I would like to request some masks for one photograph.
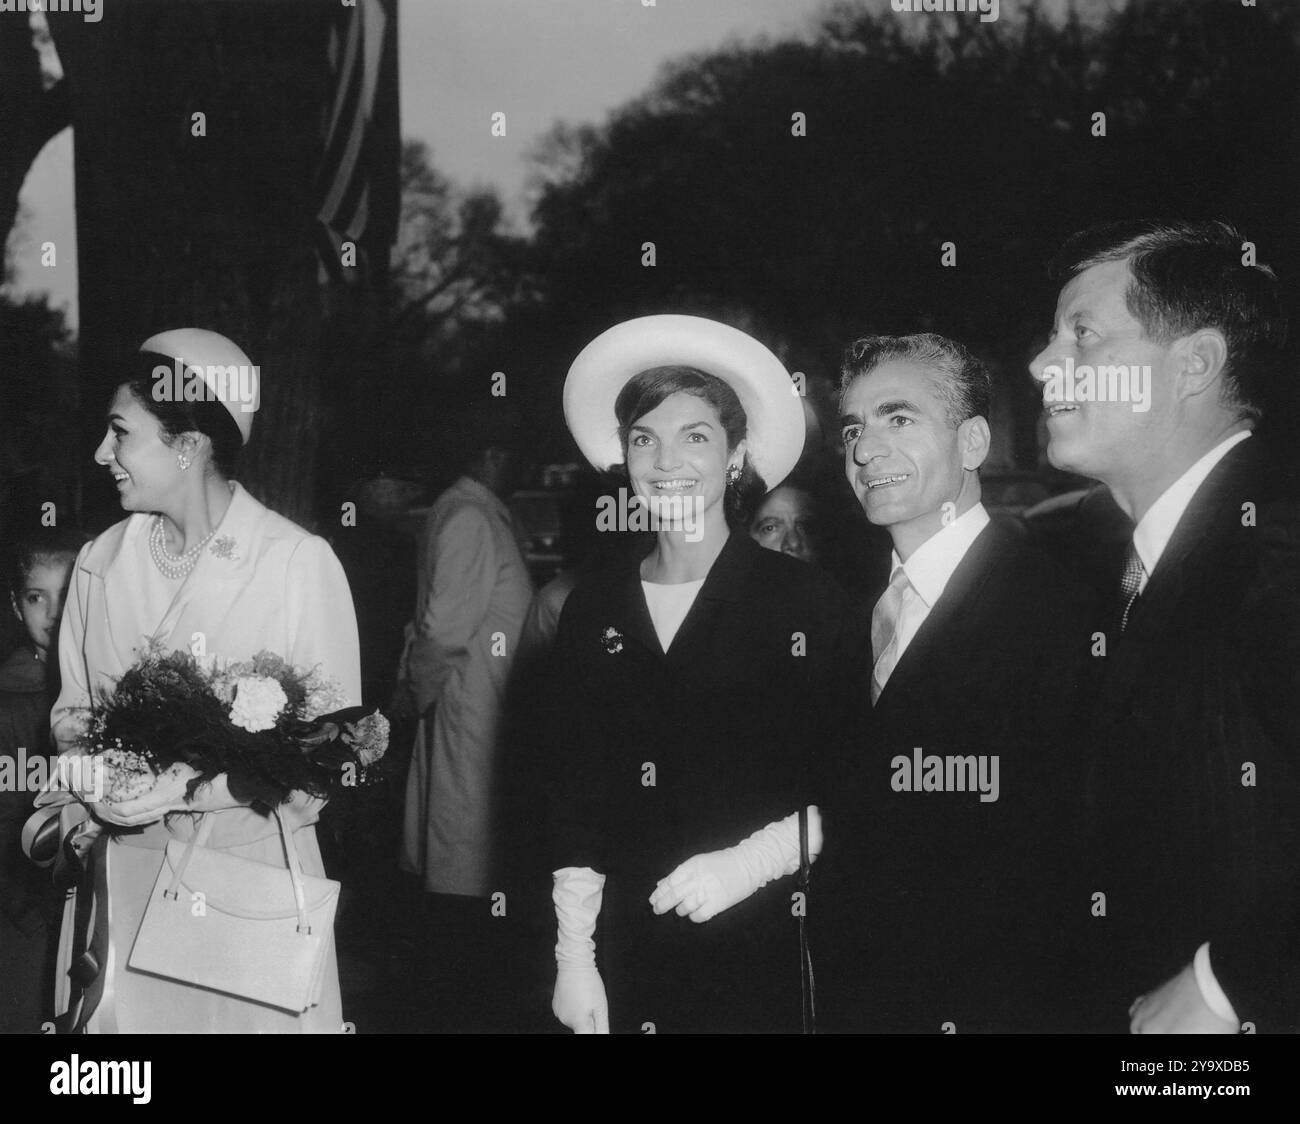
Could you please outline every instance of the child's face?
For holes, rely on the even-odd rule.
[[[15,613],[24,626],[40,658],[44,660],[54,642],[72,567],[71,560],[40,560],[28,570],[23,588],[10,597]]]

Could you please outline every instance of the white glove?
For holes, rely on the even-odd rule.
[[[781,821],[770,824],[733,847],[690,857],[659,883],[649,900],[656,914],[663,914],[672,909],[700,924],[744,900],[769,882],[798,871],[800,858],[798,817],[796,813]],[[810,861],[819,854],[823,843],[820,816],[816,806],[808,806]]]
[[[553,1013],[561,1023],[576,1033],[609,1033],[608,1003],[603,982],[596,967],[594,933],[601,906],[605,876],[589,868],[566,867],[553,872],[554,884],[552,897],[557,917],[558,938],[556,948],[557,973],[552,1005]]]

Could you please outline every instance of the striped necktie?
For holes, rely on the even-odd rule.
[[[898,661],[898,626],[906,594],[912,588],[903,566],[899,566],[893,572],[889,585],[873,609],[871,625],[871,633],[874,662],[871,686],[871,694],[873,705],[877,702],[889,677]]]

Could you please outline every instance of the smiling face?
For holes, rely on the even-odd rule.
[[[900,556],[904,558],[978,499],[978,478],[966,469],[979,467],[988,451],[988,423],[981,417],[970,418],[954,428],[949,419],[946,404],[938,389],[946,375],[908,359],[888,360],[854,379],[843,393],[841,403],[841,435],[845,449],[845,472],[870,522],[889,529]]]
[[[811,497],[802,489],[783,484],[767,495],[750,524],[750,536],[763,547],[793,556],[810,563],[815,561],[813,506]]]
[[[164,443],[161,424],[134,396],[125,385],[117,390],[110,406],[106,433],[94,455],[95,462],[113,473],[123,510],[141,512],[170,510],[171,503],[180,493],[182,473],[177,460],[178,449]]]
[[[1048,457],[1053,466],[1114,484],[1142,471],[1145,458],[1160,443],[1156,436],[1167,418],[1174,361],[1171,347],[1147,339],[1143,327],[1128,309],[1125,297],[1133,278],[1126,260],[1094,264],[1070,280],[1060,292],[1050,341],[1030,365],[1031,372],[1047,392],[1046,369],[1053,365],[1064,369],[1068,358],[1074,366],[1150,368],[1150,410],[1135,411],[1130,401],[1047,403]]]
[[[72,558],[40,558],[27,569],[21,589],[10,596],[15,614],[22,623],[40,659],[44,660],[54,643],[72,568]]]
[[[727,450],[727,437],[716,409],[703,397],[684,392],[675,392],[630,425],[627,436],[627,469],[633,493],[646,498],[669,496],[700,497],[694,500],[706,521],[725,518],[722,502],[726,488],[728,466],[742,463],[744,441],[734,450]]]

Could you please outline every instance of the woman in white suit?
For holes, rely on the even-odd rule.
[[[359,644],[352,600],[343,570],[327,543],[264,507],[231,478],[237,453],[249,438],[256,401],[249,378],[227,379],[220,372],[252,365],[240,349],[224,337],[197,328],[160,333],[143,344],[135,376],[117,388],[95,459],[116,481],[123,508],[131,514],[82,550],[73,573],[60,641],[62,690],[52,713],[52,732],[61,752],[75,751],[87,704],[135,662],[150,639],[160,639],[165,650],[189,649],[202,661],[230,662],[268,649],[302,669],[317,667],[340,685],[348,706],[360,703]],[[92,849],[95,915],[70,899],[61,936],[56,1005],[66,1027],[105,1032],[341,1032],[343,1025],[336,961],[332,944],[319,1003],[300,1015],[131,970],[126,962],[168,840],[192,838],[201,812],[215,820],[207,845],[255,861],[285,866],[276,822],[233,799],[222,776],[198,789],[192,802],[185,799],[184,777],[166,778],[146,796],[124,803],[90,805],[96,821],[122,829],[99,835]],[[313,825],[323,802],[298,794],[280,810],[308,874],[324,874]],[[213,392],[205,401],[175,401],[181,381],[156,378],[178,359]]]

